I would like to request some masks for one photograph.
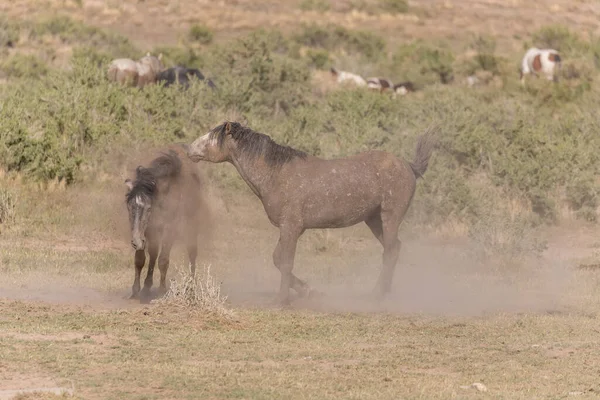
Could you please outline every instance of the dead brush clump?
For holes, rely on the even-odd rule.
[[[183,308],[192,310],[200,313],[214,315],[219,317],[228,319],[234,317],[234,313],[226,306],[227,297],[221,293],[221,285],[211,273],[211,264],[204,266],[202,273],[192,274],[189,268],[185,268],[180,265],[176,268],[178,279],[171,279],[169,288],[166,294],[157,301],[158,304]]]

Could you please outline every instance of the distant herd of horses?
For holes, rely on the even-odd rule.
[[[217,88],[213,81],[205,77],[198,69],[181,66],[166,68],[162,62],[162,53],[155,57],[148,53],[137,61],[128,58],[116,59],[111,62],[108,69],[108,78],[112,81],[127,85],[139,87],[155,83],[162,83],[166,86],[174,84],[180,84],[185,88],[189,88],[190,80],[194,78],[204,82],[213,89]],[[524,84],[526,75],[543,76],[549,80],[557,81],[562,59],[557,51],[553,49],[547,49],[529,48],[523,57],[520,68],[520,82]],[[404,95],[416,91],[414,82],[406,81],[394,84],[389,78],[375,77],[364,78],[358,74],[330,67],[330,72],[334,80],[339,84],[349,84],[374,90],[384,93],[391,92],[393,96]],[[477,81],[476,76],[471,76],[467,78],[468,85],[474,85]]]
[[[191,79],[195,78],[201,81],[205,81],[207,85],[213,89],[216,87],[213,81],[206,78],[198,69],[181,66],[177,66],[170,68],[165,68],[162,62],[162,54],[155,56],[148,53],[137,61],[127,58],[115,59],[109,64],[108,71],[108,76],[109,80],[122,84],[141,88],[149,84],[162,83],[166,86],[177,84],[181,85],[188,89]]]
[[[379,298],[390,291],[401,245],[398,236],[399,227],[412,201],[417,181],[426,172],[431,155],[436,145],[436,129],[430,129],[418,138],[414,160],[410,162],[383,151],[366,151],[350,157],[337,159],[323,159],[275,142],[271,137],[235,122],[224,122],[190,144],[171,145],[147,166],[137,166],[134,177],[125,181],[127,188],[126,199],[134,254],[135,276],[131,297],[149,302],[156,261],[161,272],[160,289],[164,293],[171,249],[175,240],[186,243],[191,272],[195,273],[199,229],[209,212],[204,194],[204,184],[194,164],[203,161],[213,163],[229,162],[233,164],[242,178],[261,201],[270,222],[279,229],[280,236],[273,254],[273,262],[281,275],[278,303],[289,304],[292,289],[301,297],[314,294],[307,283],[292,273],[298,238],[308,229],[341,228],[365,222],[383,248],[382,266],[374,293]],[[189,85],[189,78],[195,77],[215,86],[198,71],[180,67],[164,69],[160,58],[148,54],[138,61],[123,59],[113,61],[109,67],[109,76],[113,81],[140,87],[153,83]],[[550,80],[556,80],[556,70],[562,60],[555,50],[530,49],[522,60],[521,79],[528,74],[543,75]],[[378,82],[380,90],[398,90],[398,86],[335,70],[336,79],[374,88]],[[146,263],[148,253],[148,273],[141,288],[141,272]],[[405,85],[403,90],[410,91],[410,85]]]
[[[543,76],[548,80],[557,81],[561,62],[561,58],[557,50],[547,49],[529,48],[525,54],[522,60],[520,68],[520,82],[524,84],[526,75]],[[395,84],[394,85],[390,79],[379,77],[364,78],[358,74],[346,71],[342,71],[332,67],[330,70],[331,74],[338,84],[346,84],[358,86],[385,93],[391,92],[393,96],[400,95],[405,95],[416,90],[414,83],[407,81]],[[467,79],[467,85],[472,86],[478,82],[477,76],[469,76]]]

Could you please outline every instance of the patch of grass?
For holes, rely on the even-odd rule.
[[[396,14],[403,13],[407,13],[409,10],[409,6],[407,0],[380,0],[379,5],[384,11]]]
[[[47,74],[49,70],[45,62],[34,55],[16,54],[4,61],[0,68],[8,77],[30,79],[39,79]]]
[[[533,393],[541,397],[593,387],[596,376],[574,353],[591,362],[600,356],[594,341],[594,325],[587,316],[575,314],[530,315],[501,315],[475,319],[459,318],[400,317],[387,315],[333,314],[327,315],[298,311],[240,310],[241,323],[236,325],[213,323],[202,316],[157,308],[110,311],[71,310],[67,307],[52,306],[3,301],[1,305],[3,319],[0,325],[4,333],[0,354],[5,362],[10,363],[12,372],[24,375],[38,371],[41,364],[45,373],[59,379],[72,381],[80,398],[104,397],[126,399],[151,398],[159,393],[162,398],[221,398],[244,397],[339,399],[341,395],[364,399],[425,397],[431,399],[448,399],[460,393],[462,398],[480,398],[482,393],[459,388],[477,381],[485,383],[489,390],[504,393],[507,386],[513,396],[526,397]],[[535,380],[542,365],[548,381]],[[506,367],[519,364],[519,372],[506,374]],[[507,331],[511,332],[511,343],[502,345]]]
[[[17,198],[15,194],[4,186],[0,185],[0,225],[8,226],[14,222],[16,218],[16,208]]]
[[[306,11],[315,11],[324,12],[329,10],[330,8],[330,4],[329,0],[303,0],[300,4],[300,9]]]
[[[0,47],[12,47],[16,45],[19,39],[20,33],[20,25],[4,17],[0,17]]]

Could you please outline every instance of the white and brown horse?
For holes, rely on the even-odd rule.
[[[361,76],[350,72],[337,70],[336,68],[332,67],[330,70],[332,76],[338,84],[352,84],[358,86],[367,86],[367,81]]]
[[[156,82],[158,74],[165,69],[162,60],[162,53],[157,56],[152,56],[149,52],[143,57],[137,61],[125,58],[121,59],[116,59],[111,62],[108,69],[108,78],[112,81],[131,86],[136,86],[140,88],[148,84]]]
[[[522,61],[520,71],[520,80],[523,85],[525,82],[525,75],[532,74],[536,76],[542,75],[546,77],[546,79],[556,81],[558,80],[558,71],[562,61],[558,51],[551,49],[546,49],[530,48],[526,53]]]

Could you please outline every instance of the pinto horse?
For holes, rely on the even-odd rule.
[[[410,163],[383,151],[368,151],[346,158],[327,160],[312,156],[298,150],[277,144],[268,136],[234,122],[225,122],[194,141],[188,149],[188,155],[194,163],[203,160],[214,163],[229,162],[233,164],[243,179],[261,201],[271,223],[279,228],[280,236],[273,254],[274,265],[282,272],[278,300],[284,304],[289,303],[289,292],[291,287],[302,296],[310,293],[309,285],[292,274],[297,242],[306,229],[341,228],[365,222],[383,247],[383,265],[376,288],[380,296],[390,291],[395,267],[398,259],[401,244],[398,238],[399,227],[409,207],[415,191],[417,179],[425,173],[434,146],[431,131],[420,137],[417,145],[415,159]]]
[[[201,178],[196,168],[189,160],[183,147],[173,146],[152,161],[148,167],[137,166],[134,180],[126,179],[127,188],[126,199],[132,237],[131,243],[135,253],[135,275],[131,298],[140,297],[140,301],[148,301],[150,297],[150,290],[153,284],[153,273],[157,258],[160,271],[160,291],[166,291],[166,277],[172,245],[177,240],[182,239],[186,242],[191,272],[195,274],[195,264],[197,256],[199,234],[205,232],[209,215],[204,196]],[[146,250],[149,257],[148,270],[143,289],[140,295],[140,276],[146,260]]]
[[[525,76],[529,74],[534,74],[535,76],[544,75],[549,80],[557,82],[558,78],[558,73],[562,60],[558,52],[552,49],[546,49],[530,48],[526,53],[522,61],[520,71],[520,78],[521,84],[525,84]]]
[[[164,68],[162,61],[162,53],[156,57],[148,53],[138,61],[131,60],[126,58],[113,60],[109,65],[108,70],[108,77],[111,81],[130,86],[136,86],[140,88],[148,84],[156,82],[157,76]]]

